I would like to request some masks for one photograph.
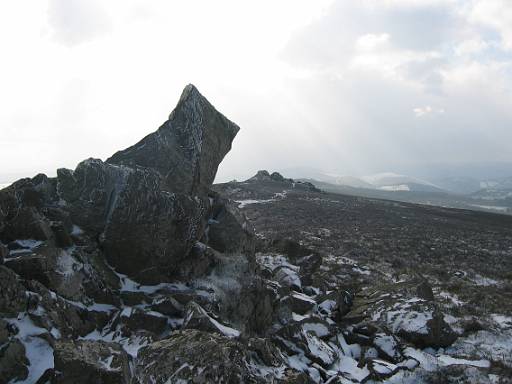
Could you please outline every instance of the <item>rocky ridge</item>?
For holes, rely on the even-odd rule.
[[[105,162],[91,158],[80,163],[75,170],[59,169],[55,179],[42,175],[20,180],[0,192],[0,383],[212,383],[296,383],[427,382],[443,370],[465,366],[463,374],[490,381],[491,375],[504,380],[511,366],[480,356],[464,356],[450,351],[463,336],[458,324],[451,320],[426,277],[412,274],[395,279],[376,279],[372,269],[317,244],[332,235],[333,227],[295,237],[283,230],[268,232],[262,223],[278,223],[283,216],[293,232],[296,221],[301,219],[300,202],[317,202],[333,199],[309,183],[286,179],[281,174],[261,171],[248,181],[211,186],[219,164],[226,155],[239,128],[218,112],[192,85],[187,86],[169,119],[156,131],[128,149],[118,152]],[[275,219],[266,214],[265,209],[275,210]]]

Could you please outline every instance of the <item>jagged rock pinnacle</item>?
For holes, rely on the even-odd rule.
[[[124,150],[118,152],[108,159],[107,163],[132,166],[136,165],[153,169],[159,172],[167,181],[169,191],[195,194],[208,188],[214,181],[218,166],[231,147],[231,143],[239,130],[238,126],[219,113],[197,89],[194,85],[190,84],[185,87],[175,108],[170,115],[168,120],[155,132],[147,136],[136,144]]]

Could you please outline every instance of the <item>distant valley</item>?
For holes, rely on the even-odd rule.
[[[351,176],[343,176],[306,169],[293,169],[295,170],[282,171],[285,175],[313,183],[317,187],[327,192],[382,199],[454,208],[484,211],[506,214],[512,214],[512,177],[482,179],[467,177],[448,177],[432,180],[425,180],[411,176],[388,172],[359,177]]]

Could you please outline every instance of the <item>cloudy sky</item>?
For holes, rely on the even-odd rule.
[[[104,159],[117,150],[130,145],[157,128],[168,117],[186,83],[193,83],[217,108],[242,128],[219,172],[219,180],[248,176],[258,169],[315,168],[331,172],[360,175],[377,172],[411,170],[465,164],[512,162],[512,2],[508,0],[312,0],[196,0],[178,1],[20,0],[0,3],[0,138],[0,182],[43,171],[53,176],[57,167],[74,168],[79,161],[90,156]]]

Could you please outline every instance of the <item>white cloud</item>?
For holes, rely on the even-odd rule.
[[[386,33],[380,34],[366,34],[357,38],[355,42],[355,49],[349,65],[349,69],[354,70],[368,70],[380,73],[382,76],[408,82],[408,78],[406,68],[410,65],[427,62],[440,57],[439,53],[435,51],[419,51],[403,49],[392,44],[392,39],[390,35]]]
[[[416,117],[423,117],[429,115],[438,114],[442,114],[446,111],[442,108],[434,108],[428,105],[427,106],[414,108],[413,111]]]
[[[101,3],[96,0],[50,0],[48,8],[49,23],[53,30],[53,36],[55,40],[69,46],[73,46],[90,40],[96,37],[101,36],[107,33],[111,30],[111,21],[106,11],[102,8]]]
[[[465,40],[458,44],[454,49],[456,55],[461,56],[470,55],[479,53],[488,48],[489,44],[480,37],[476,37],[476,38]]]
[[[502,48],[506,50],[512,50],[512,5],[510,0],[476,0],[469,14],[469,20],[475,23],[483,25],[496,30],[500,35]]]
[[[357,38],[356,43],[356,50],[361,51],[372,51],[376,49],[381,47],[385,47],[389,45],[390,36],[386,33],[379,34],[366,34],[361,36]]]

